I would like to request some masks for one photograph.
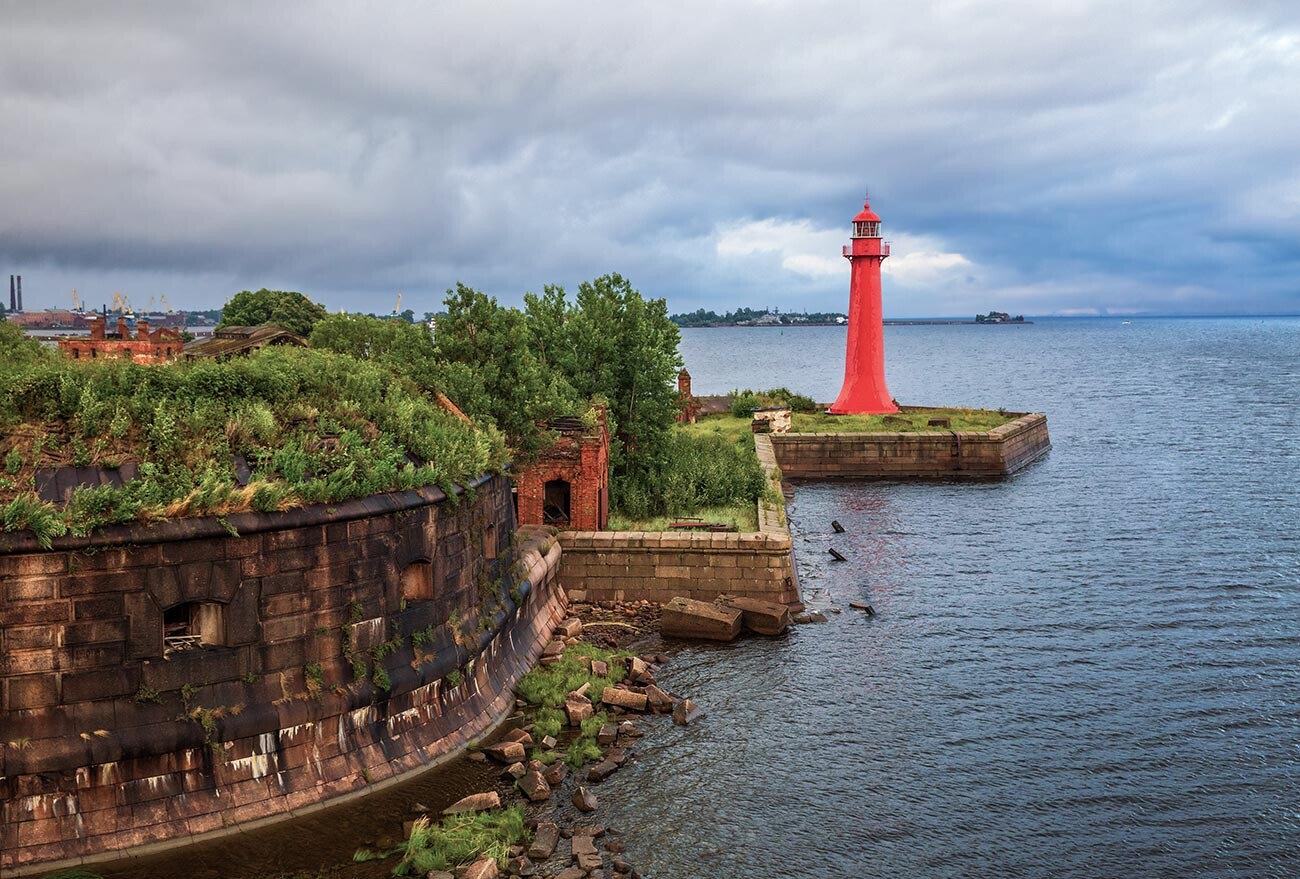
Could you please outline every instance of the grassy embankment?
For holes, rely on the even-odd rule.
[[[386,852],[358,851],[354,857],[357,862],[386,858],[399,853],[402,857],[393,870],[393,876],[422,877],[433,871],[451,870],[485,856],[493,857],[503,870],[508,859],[510,846],[528,841],[531,837],[522,805],[515,805],[504,809],[447,816],[438,821],[432,821],[426,816],[416,820],[406,841]]]
[[[458,420],[404,378],[375,363],[321,351],[279,348],[224,362],[200,361],[148,366],[124,361],[64,361],[54,356],[4,364],[0,388],[0,531],[31,530],[45,543],[65,533],[84,534],[109,523],[284,509],[311,503],[334,502],[390,490],[438,485],[446,489],[501,466],[507,456],[501,433]],[[43,502],[35,492],[37,470],[67,466],[115,469],[131,462],[139,474],[124,484],[76,488],[66,505]],[[241,485],[235,469],[240,456],[252,471],[246,485]]]
[[[794,413],[792,417],[792,431],[798,433],[896,433],[955,430],[964,431],[987,431],[1011,422],[1016,417],[993,410],[979,410],[955,408],[928,408],[915,410],[906,410],[889,418],[896,420],[885,422],[886,416],[842,415],[828,415],[824,413]],[[686,428],[700,434],[714,435],[738,441],[751,431],[750,418],[725,415],[706,417]],[[928,420],[937,416],[951,419],[951,428],[928,426]],[[895,419],[905,419],[907,423],[901,423]]]
[[[626,677],[625,659],[633,654],[626,651],[604,649],[585,642],[579,642],[568,646],[560,660],[550,665],[539,665],[523,676],[516,688],[516,694],[530,705],[526,713],[535,725],[532,735],[536,742],[547,736],[559,737],[561,732],[567,728],[567,719],[563,707],[567,694],[589,683],[587,695],[597,707],[605,687],[614,687]],[[578,768],[588,761],[599,759],[602,753],[595,740],[601,727],[610,721],[606,712],[598,710],[575,731],[568,746],[565,758],[571,767]],[[548,764],[559,758],[559,753],[536,747],[531,757]],[[591,659],[607,662],[608,674],[600,677],[591,673],[590,663]]]
[[[658,515],[633,516],[617,510],[611,514],[610,529],[617,530],[666,531],[671,523],[687,517],[701,519],[707,522],[733,524],[738,531],[753,531],[757,529],[756,502],[763,494],[766,484],[755,455],[752,435],[745,421],[745,431],[721,432],[709,429],[702,423],[694,425],[675,425],[657,482],[662,498],[664,512]]]

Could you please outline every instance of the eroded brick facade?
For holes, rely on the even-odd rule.
[[[536,529],[512,550],[513,511],[505,477],[481,480],[473,502],[447,503],[439,490],[397,493],[280,513],[228,515],[227,527],[209,518],[110,528],[89,538],[60,538],[46,551],[28,534],[0,534],[0,730],[0,875],[53,866],[170,840],[224,831],[345,796],[438,762],[488,730],[513,707],[513,685],[538,656],[564,609],[556,578],[560,549],[546,531]],[[192,625],[202,646],[168,651],[166,644],[183,645],[172,628]]]
[[[163,327],[150,331],[148,320],[139,320],[136,326],[136,334],[132,336],[126,319],[118,317],[115,333],[106,333],[105,318],[96,316],[89,319],[90,337],[72,337],[60,339],[58,343],[60,352],[70,359],[84,360],[114,358],[128,359],[143,363],[154,363],[170,361],[180,356],[184,345],[179,329]]]
[[[609,437],[606,413],[602,407],[596,407],[597,423],[594,427],[579,426],[571,418],[553,426],[560,434],[555,444],[516,475],[518,514],[520,524],[547,524],[564,529],[585,530],[603,530],[609,522]]]

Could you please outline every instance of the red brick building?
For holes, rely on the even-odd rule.
[[[597,425],[588,428],[579,418],[556,418],[546,425],[560,434],[555,444],[515,476],[517,491],[517,516],[520,524],[545,524],[572,530],[604,530],[609,523],[609,435],[604,407],[596,407]]]
[[[679,372],[678,379],[679,399],[678,403],[679,409],[676,419],[677,423],[692,424],[697,422],[702,406],[701,401],[692,394],[691,385],[691,377],[688,371],[684,368]]]
[[[97,316],[89,320],[91,331],[89,337],[64,338],[59,340],[59,350],[70,359],[89,359],[122,358],[144,363],[166,362],[179,356],[183,348],[183,342],[179,329],[163,327],[151,331],[147,320],[139,320],[136,325],[136,336],[131,336],[126,318],[119,316],[115,333],[106,333],[104,317]]]

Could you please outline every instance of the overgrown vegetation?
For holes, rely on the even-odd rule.
[[[605,688],[615,686],[626,677],[626,659],[633,654],[626,651],[605,649],[586,642],[578,642],[568,646],[558,662],[548,665],[539,665],[524,675],[516,687],[516,694],[529,704],[528,714],[535,725],[534,738],[539,740],[547,735],[557,736],[566,728],[567,718],[563,711],[563,704],[568,693],[589,684],[587,695],[596,704]],[[605,712],[597,712],[575,731],[568,748],[566,761],[576,769],[588,761],[598,759],[601,753],[596,741],[600,727],[609,721]],[[592,659],[607,662],[609,674],[602,676],[591,674],[590,665]],[[539,751],[533,756],[540,759],[542,755]]]
[[[391,851],[379,853],[362,850],[355,854],[354,861],[367,861],[400,854],[402,858],[393,870],[393,875],[422,877],[433,871],[450,870],[486,856],[493,857],[502,869],[508,860],[510,847],[531,840],[522,805],[515,805],[504,809],[447,816],[438,822],[431,822],[427,816],[420,817],[414,823],[407,840]]]
[[[435,485],[446,488],[503,465],[508,453],[496,429],[468,424],[452,415],[410,381],[373,362],[323,351],[276,348],[245,358],[148,366],[125,361],[66,361],[50,355],[6,362],[0,376],[0,457],[17,468],[0,489],[0,518],[6,531],[31,530],[45,543],[64,532],[83,534],[108,523],[203,514],[220,516],[245,510],[278,510],[309,503],[332,502],[389,490]],[[130,461],[139,475],[123,484],[78,488],[61,508],[39,500],[34,491],[37,469],[67,465],[117,468]],[[245,485],[236,478],[236,455],[241,457],[252,473]]]
[[[793,392],[783,386],[765,391],[742,390],[733,390],[731,394],[733,399],[731,410],[734,417],[749,418],[753,409],[781,406],[791,407],[795,412],[817,412],[818,406],[813,398]]]
[[[292,291],[274,291],[263,288],[257,291],[244,291],[237,294],[222,309],[220,323],[217,327],[275,325],[304,337],[310,335],[316,323],[326,316],[326,309],[301,293]]]
[[[752,432],[728,436],[685,430],[673,430],[665,444],[663,453],[651,463],[646,480],[626,483],[619,510],[620,515],[630,519],[643,520],[659,516],[695,515],[706,508],[751,505],[763,494],[766,484],[754,451]]]

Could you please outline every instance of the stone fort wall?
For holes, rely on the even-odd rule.
[[[0,871],[6,875],[116,856],[125,850],[171,844],[273,820],[354,794],[439,762],[491,728],[513,705],[512,686],[536,659],[565,607],[557,576],[560,548],[544,529],[516,535],[508,480],[486,477],[457,499],[436,490],[395,493],[284,512],[114,527],[88,538],[60,538],[46,551],[24,534],[0,535]],[[178,618],[178,608],[194,610],[190,618],[215,645],[167,652],[163,628]]]
[[[772,436],[772,442],[783,477],[791,479],[862,478],[905,479],[928,478],[951,479],[986,479],[1010,476],[1051,449],[1045,414],[1023,414],[1014,421],[986,432],[939,430],[903,433],[794,433]]]

